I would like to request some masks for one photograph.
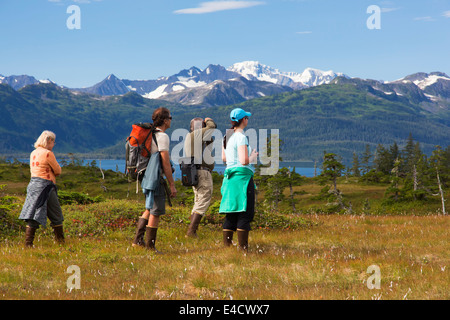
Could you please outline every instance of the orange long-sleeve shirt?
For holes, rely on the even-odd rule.
[[[50,180],[56,184],[56,176],[60,175],[62,170],[55,157],[52,151],[41,147],[38,147],[31,153],[30,158],[30,167],[31,177],[38,177],[43,179]]]

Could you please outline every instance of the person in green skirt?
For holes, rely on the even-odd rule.
[[[238,241],[239,247],[245,251],[248,251],[248,239],[251,228],[250,223],[253,221],[255,209],[255,185],[253,180],[254,170],[252,163],[256,163],[258,153],[249,146],[248,140],[244,133],[244,129],[247,127],[251,113],[239,108],[231,110],[230,116],[232,127],[224,137],[222,153],[222,160],[227,164],[221,189],[222,197],[219,213],[226,214],[225,220],[223,224],[223,238],[225,246],[231,246],[234,232],[237,232]]]

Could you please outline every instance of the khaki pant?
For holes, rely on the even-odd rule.
[[[213,184],[212,177],[211,173],[207,170],[198,170],[198,175],[199,181],[197,186],[193,186],[194,194],[195,195],[194,200],[194,206],[192,210],[191,214],[198,213],[196,214],[204,215],[209,208],[212,196],[213,188]]]

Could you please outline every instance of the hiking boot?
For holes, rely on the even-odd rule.
[[[156,253],[163,253],[156,249],[155,245],[157,233],[158,228],[150,227],[147,226],[146,228],[145,241],[145,248],[146,248],[155,252]]]
[[[145,247],[144,235],[146,231],[146,227],[148,223],[148,219],[140,218],[139,219],[137,223],[137,226],[134,240],[133,241],[132,246],[134,247],[138,246]]]
[[[223,241],[225,246],[228,247],[232,245],[233,233],[233,231],[231,230],[223,230]]]
[[[237,232],[239,248],[246,252],[248,251],[248,241],[249,231],[247,230],[237,230]]]
[[[200,222],[203,216],[199,214],[195,213],[193,214],[191,214],[190,218],[191,222],[188,229],[187,234],[188,237],[197,237],[197,235],[196,233]]]
[[[65,243],[65,239],[64,235],[63,226],[61,225],[57,225],[59,226],[53,226],[54,236],[55,234],[55,239],[58,243],[62,244]]]
[[[35,233],[37,229],[38,228],[35,228],[27,226],[26,228],[25,235],[25,247],[30,248],[34,247],[33,246],[33,242],[35,237]]]

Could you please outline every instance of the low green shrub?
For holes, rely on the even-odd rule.
[[[61,205],[74,204],[86,204],[97,203],[103,201],[103,199],[101,196],[91,197],[83,193],[79,192],[75,192],[59,191],[58,193],[58,197]]]
[[[0,236],[6,236],[14,234],[24,226],[20,223],[15,216],[19,213],[17,213],[20,207],[19,203],[20,199],[13,196],[3,195],[2,192],[7,185],[0,185]]]

